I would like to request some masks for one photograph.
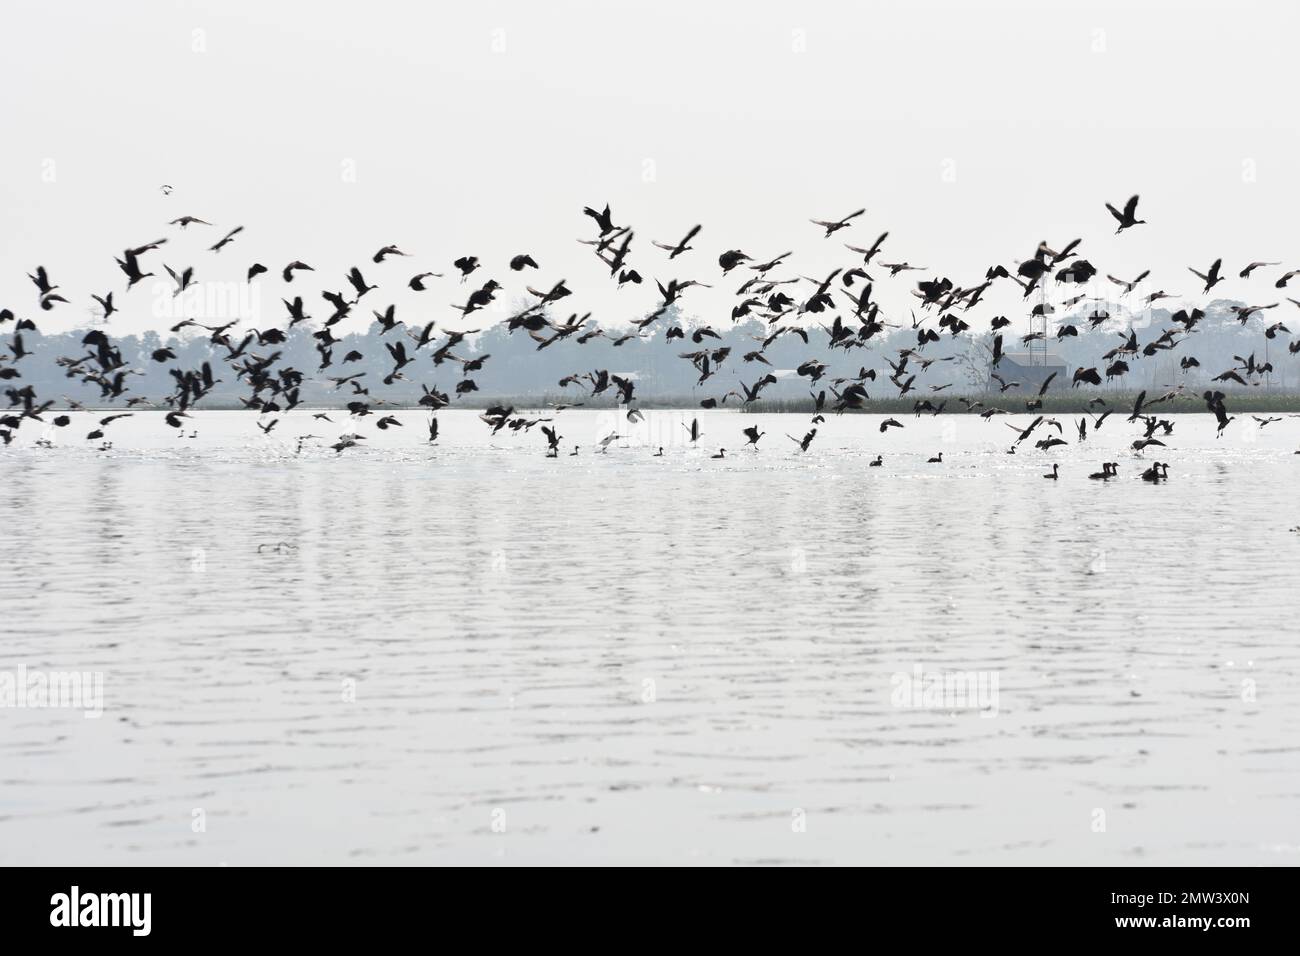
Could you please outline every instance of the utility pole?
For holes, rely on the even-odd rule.
[[[1029,334],[1033,336],[1037,333],[1040,337],[1031,339],[1029,343],[1029,364],[1033,366],[1046,367],[1047,349],[1046,333],[1047,329],[1047,298],[1046,273],[1040,278],[1038,310],[1039,315],[1035,316],[1031,313]]]

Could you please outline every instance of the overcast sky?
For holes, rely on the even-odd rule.
[[[1295,50],[1300,4],[1239,2],[734,2],[354,2],[6,0],[1,46],[6,74],[0,166],[0,303],[54,331],[88,321],[89,293],[120,290],[112,327],[124,332],[160,325],[146,288],[127,298],[112,255],[167,234],[177,237],[149,267],[195,265],[199,279],[236,279],[255,260],[277,269],[297,257],[320,270],[308,297],[391,242],[414,256],[365,270],[381,287],[365,304],[401,300],[404,319],[458,324],[448,304],[468,292],[449,277],[420,299],[403,290],[415,271],[447,271],[458,255],[478,254],[488,275],[507,280],[506,304],[523,290],[504,265],[514,253],[529,251],[543,266],[533,285],[568,278],[575,307],[611,324],[654,307],[652,287],[618,292],[578,238],[592,233],[581,206],[612,204],[616,220],[636,228],[631,262],[648,277],[718,280],[717,254],[732,247],[764,259],[793,248],[795,272],[816,276],[851,261],[839,240],[865,244],[889,229],[883,260],[905,259],[969,285],[989,266],[1030,257],[1037,242],[1084,238],[1082,253],[1105,273],[1155,270],[1156,287],[1191,295],[1200,284],[1185,270],[1222,256],[1235,279],[1216,292],[1266,302],[1280,297],[1270,282],[1239,283],[1234,276],[1247,259],[1277,259],[1300,269],[1294,217],[1300,206]],[[686,311],[725,322],[737,281],[687,294]],[[42,314],[26,272],[43,263],[73,303]],[[1117,237],[1104,205],[1138,192],[1147,224]],[[648,240],[676,240],[699,221],[696,250],[670,263]],[[808,218],[837,218],[863,205],[868,214],[827,241]],[[199,250],[235,224],[248,227],[219,257]],[[185,213],[216,223],[181,236],[165,222]],[[914,273],[882,297],[904,309]],[[283,293],[277,277],[262,277],[269,302]]]

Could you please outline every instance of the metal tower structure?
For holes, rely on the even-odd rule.
[[[1265,334],[1264,343],[1264,361],[1266,366],[1271,366],[1269,355],[1269,338]],[[1264,391],[1272,391],[1271,367],[1264,375]]]
[[[1046,274],[1039,279],[1038,316],[1030,312],[1028,333],[1031,337],[1037,335],[1037,338],[1030,338],[1027,344],[1028,363],[1030,366],[1045,367],[1047,363],[1048,348],[1047,343],[1047,289]]]

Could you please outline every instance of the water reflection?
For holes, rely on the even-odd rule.
[[[107,713],[97,722],[63,710],[0,709],[0,859],[7,863],[459,861],[784,862],[1274,862],[1297,808],[1296,602],[1277,571],[1295,562],[1294,467],[1285,436],[1234,445],[1214,441],[1212,419],[1180,420],[1168,486],[1140,483],[1122,431],[1061,450],[1062,481],[1042,481],[1044,455],[1005,456],[987,423],[962,418],[944,445],[937,424],[921,419],[883,443],[871,418],[831,419],[806,457],[775,446],[716,462],[678,448],[655,460],[645,448],[548,462],[525,441],[486,438],[472,416],[445,415],[443,448],[428,451],[387,435],[361,455],[293,454],[250,441],[245,417],[200,414],[200,439],[179,450],[123,428],[112,454],[16,447],[0,457],[10,490],[0,509],[11,573],[0,580],[0,667],[103,670]],[[915,669],[998,674],[1000,705],[992,720],[962,709],[897,707],[890,680]],[[1103,458],[1121,461],[1122,480],[1102,484],[1083,477]],[[748,422],[717,414],[704,431],[720,436]],[[198,807],[210,822],[201,834],[189,826]],[[924,463],[941,446],[942,468]]]

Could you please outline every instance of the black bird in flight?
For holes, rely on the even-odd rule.
[[[294,271],[314,271],[313,267],[300,261],[295,260],[284,267],[282,271],[282,278],[286,283],[293,282]]]
[[[652,240],[652,244],[659,248],[669,251],[669,260],[673,259],[677,256],[693,248],[689,244],[692,239],[701,231],[702,226],[697,224],[691,228],[683,239],[675,245],[667,244]]]
[[[889,233],[885,231],[878,237],[870,248],[862,248],[845,243],[845,247],[864,256],[864,265],[869,264],[879,251],[884,240],[888,237]]]
[[[810,446],[817,433],[817,428],[811,428],[802,439],[799,439],[787,434],[787,436],[799,446],[801,452],[806,452]]]
[[[1116,233],[1121,232],[1125,229],[1140,224],[1145,224],[1145,220],[1136,219],[1136,210],[1139,200],[1139,195],[1134,195],[1127,202],[1122,213],[1110,204],[1106,202],[1106,207],[1119,224]]]
[[[1248,278],[1254,270],[1261,267],[1272,266],[1280,264],[1279,262],[1254,261],[1248,264],[1239,274],[1239,278]]]
[[[401,251],[396,245],[387,245],[376,252],[372,258],[373,263],[381,263],[387,258],[391,256],[408,256],[408,254]]]
[[[461,280],[462,282],[474,271],[479,267],[479,259],[475,256],[464,256],[454,260],[453,266],[461,272]]]
[[[1205,284],[1203,294],[1209,293],[1212,288],[1217,284],[1222,281],[1224,277],[1219,273],[1222,265],[1222,260],[1221,258],[1214,261],[1207,273],[1203,273],[1189,267],[1189,271],[1202,280]]]
[[[613,231],[617,228],[612,222],[610,207],[607,203],[602,211],[598,212],[590,207],[584,207],[583,212],[595,221],[599,227],[601,237]]]
[[[824,238],[828,238],[836,232],[844,228],[848,227],[853,219],[864,214],[866,210],[863,208],[853,212],[839,220],[833,221],[827,221],[812,219],[809,221],[823,228],[826,230]]]
[[[243,231],[244,227],[242,225],[236,227],[228,232],[224,237],[215,244],[209,248],[209,251],[218,252],[225,246],[231,242],[236,235]]]

